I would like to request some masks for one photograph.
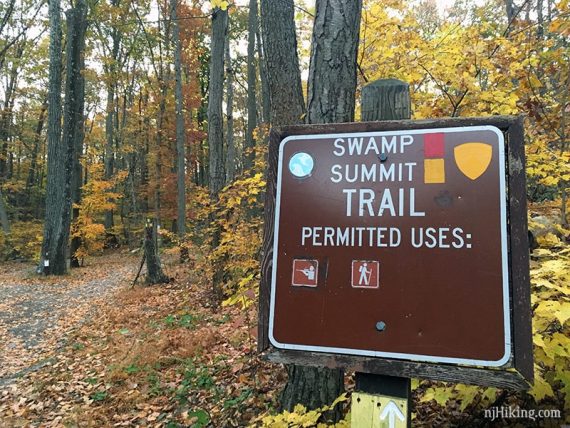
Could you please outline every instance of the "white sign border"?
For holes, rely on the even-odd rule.
[[[495,126],[487,125],[483,126],[476,126],[441,128],[431,128],[394,131],[358,132],[331,134],[299,135],[286,137],[279,145],[275,215],[273,255],[269,323],[269,339],[272,345],[279,349],[316,352],[323,352],[361,356],[379,357],[422,362],[462,364],[474,366],[497,367],[504,366],[509,360],[511,356],[510,306],[509,293],[509,277],[507,231],[505,153],[505,145],[503,133]],[[400,353],[333,347],[282,343],[276,340],[273,333],[274,325],[278,248],[282,173],[283,175],[283,150],[288,141],[303,139],[330,139],[354,137],[405,135],[412,135],[430,133],[444,133],[465,132],[467,131],[493,131],[498,137],[500,197],[501,247],[502,256],[504,327],[505,348],[503,357],[495,361],[413,354]]]

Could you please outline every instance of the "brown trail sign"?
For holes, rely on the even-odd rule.
[[[425,378],[524,389],[532,378],[532,365],[522,119],[506,117],[416,121],[396,121],[286,127],[271,132],[263,269],[260,297],[260,350],[269,349],[268,356],[272,361],[347,368],[361,372]]]

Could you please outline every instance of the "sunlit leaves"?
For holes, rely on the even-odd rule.
[[[211,0],[210,2],[212,10],[213,9],[218,8],[222,10],[227,10],[229,3],[227,0]]]
[[[313,410],[309,410],[304,406],[300,404],[296,405],[292,412],[287,411],[274,415],[264,415],[257,419],[257,422],[261,422],[261,427],[292,428],[297,428],[310,427],[323,428],[327,427],[346,428],[350,427],[348,415],[344,420],[332,425],[318,422],[325,412],[329,411],[342,402],[346,401],[348,398],[346,393],[342,393],[331,405]]]

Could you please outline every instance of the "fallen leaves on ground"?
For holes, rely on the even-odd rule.
[[[256,352],[255,338],[251,335],[258,319],[253,310],[245,312],[237,308],[216,309],[211,305],[210,294],[205,287],[199,287],[186,280],[193,277],[186,266],[172,265],[166,270],[175,279],[171,284],[131,289],[125,280],[113,277],[121,286],[106,299],[94,300],[90,296],[87,300],[94,313],[89,320],[68,333],[65,345],[43,366],[0,390],[0,420],[7,426],[41,425],[47,427],[72,426],[148,426],[158,427],[199,426],[245,426],[257,416],[274,406],[276,392],[285,378],[285,372],[277,366],[260,361]],[[136,260],[125,261],[131,271],[136,268]],[[109,281],[108,276],[100,279]]]

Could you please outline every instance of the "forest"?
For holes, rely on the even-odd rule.
[[[265,269],[262,265],[269,150],[270,131],[288,125],[358,122],[367,120],[361,99],[364,87],[381,79],[396,79],[409,85],[412,119],[523,116],[529,237],[534,383],[527,391],[440,382],[435,379],[412,379],[412,426],[559,426],[570,421],[570,5],[569,0],[408,0],[13,0],[0,0],[0,426],[11,426],[299,427],[350,426],[354,374],[336,369],[271,363],[257,351],[259,287]],[[507,407],[537,411],[538,416],[500,417],[491,423],[486,410]]]

